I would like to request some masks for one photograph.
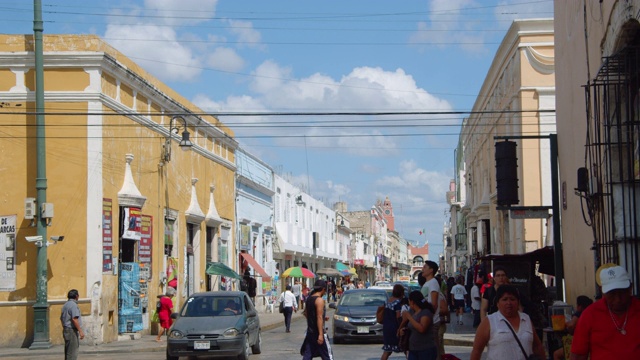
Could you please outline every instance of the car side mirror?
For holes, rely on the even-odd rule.
[[[257,312],[254,310],[249,310],[247,313],[247,317],[255,317],[257,316]]]
[[[173,319],[177,319],[179,317],[179,313],[175,312],[177,313],[173,313],[169,316]]]
[[[330,303],[329,304],[329,308],[335,309],[337,308],[336,303],[332,303],[334,302]]]

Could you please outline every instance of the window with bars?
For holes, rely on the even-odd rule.
[[[633,277],[633,283],[637,285],[640,236],[640,58],[640,46],[628,46],[615,54],[605,58],[596,78],[585,87],[588,120],[585,161],[589,176],[589,187],[582,195],[585,222],[592,227],[594,236],[593,247],[596,268],[605,263],[617,263],[626,268]]]

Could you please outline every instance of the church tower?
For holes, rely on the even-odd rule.
[[[384,217],[387,223],[388,230],[393,231],[395,231],[394,218],[393,211],[393,207],[388,197],[387,196],[384,202],[383,201],[382,208],[384,213]]]

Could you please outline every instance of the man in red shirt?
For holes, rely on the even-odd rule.
[[[578,321],[574,334],[571,350],[571,360],[586,360],[590,354],[591,360],[610,359],[640,359],[640,300],[633,297],[630,277],[625,269],[616,265],[612,266],[604,265],[599,269],[596,277],[602,287],[603,297],[584,310]]]

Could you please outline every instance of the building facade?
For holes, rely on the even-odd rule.
[[[36,137],[33,114],[35,82],[33,36],[0,35],[0,101],[13,113],[1,115],[6,126],[4,140],[0,141],[4,160],[14,165],[0,179],[0,188],[5,189],[0,211],[3,222],[12,222],[12,246],[4,249],[2,283],[0,287],[0,314],[11,331],[0,334],[0,346],[19,346],[30,343],[34,330],[32,306],[36,297],[36,246],[25,239],[37,233],[30,218],[34,209],[47,206],[50,222],[46,232],[50,235],[64,235],[64,241],[46,248],[48,276],[46,280],[49,320],[47,325],[51,343],[63,343],[61,325],[57,320],[69,289],[78,289],[81,295],[79,303],[87,336],[84,343],[114,342],[121,333],[150,332],[149,311],[169,285],[177,288],[176,305],[180,306],[191,292],[206,290],[205,267],[208,259],[216,259],[222,246],[233,248],[233,228],[235,221],[235,151],[237,144],[231,131],[214,118],[201,116],[202,111],[95,36],[44,36],[44,73],[47,203],[55,205],[55,218],[51,205],[35,204],[36,182]],[[191,133],[191,151],[178,151],[179,132]],[[212,196],[211,187],[218,189]]]
[[[245,149],[239,148],[236,152],[236,187],[237,191],[236,202],[237,227],[238,231],[235,254],[238,254],[239,272],[243,276],[247,270],[256,279],[257,285],[256,307],[259,311],[265,308],[268,301],[268,295],[272,287],[272,278],[275,274],[275,262],[273,256],[273,242],[274,238],[273,217],[273,197],[275,193],[274,189],[273,170],[265,163]]]
[[[554,43],[553,19],[548,19],[514,20],[498,50],[482,86],[471,115],[463,121],[457,153],[465,163],[456,159],[458,179],[455,189],[464,184],[465,201],[452,201],[452,209],[455,214],[450,227],[456,231],[453,240],[459,241],[466,237],[468,257],[464,260],[467,266],[474,259],[487,254],[520,254],[540,248],[546,243],[546,218],[514,218],[512,212],[498,208],[495,151],[497,136],[507,137],[516,144],[518,189],[519,206],[534,207],[551,206],[550,144],[548,139],[532,138],[526,136],[547,136],[555,131],[555,116],[552,112],[555,106]],[[464,254],[456,251],[449,256],[455,256],[458,268]],[[460,218],[467,222],[463,229],[458,226]]]
[[[639,199],[640,157],[638,150],[640,142],[638,127],[640,96],[640,64],[640,0],[625,1],[606,1],[593,6],[585,6],[577,2],[556,1],[554,9],[556,28],[556,65],[558,136],[560,170],[562,229],[566,299],[571,302],[579,295],[595,296],[601,294],[594,277],[596,270],[602,264],[615,263],[625,267],[631,276],[634,296],[640,294],[640,203]]]

